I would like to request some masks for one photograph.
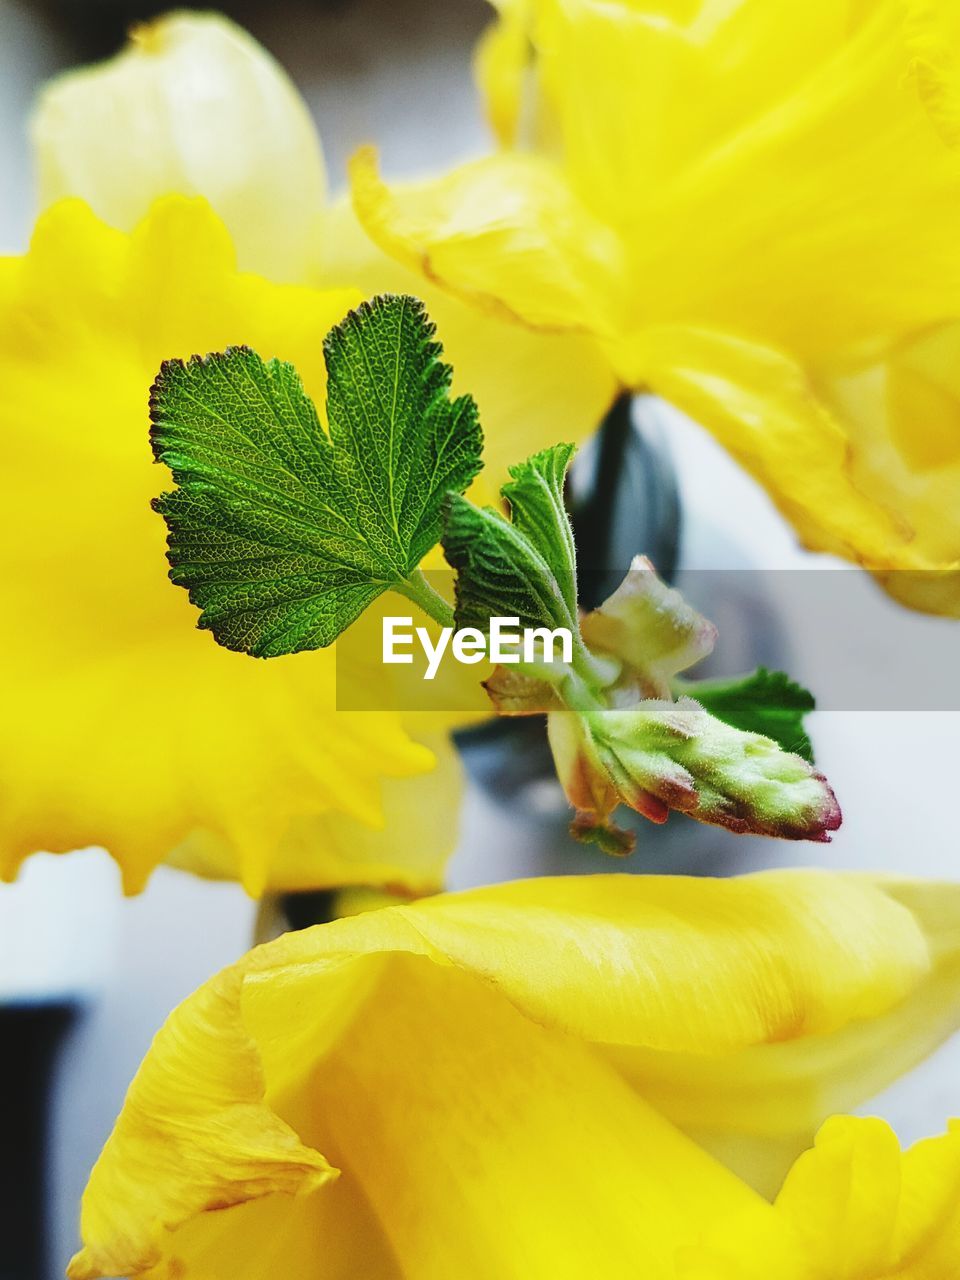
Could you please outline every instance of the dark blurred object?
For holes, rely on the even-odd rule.
[[[263,26],[269,27],[269,20],[279,9],[292,10],[307,23],[314,15],[344,12],[355,6],[356,0],[314,0],[310,3],[279,4],[275,0],[239,0],[194,4],[177,2],[159,3],[154,0],[33,0],[33,6],[54,21],[75,46],[80,61],[104,58],[120,50],[131,26],[176,10],[213,11],[223,13],[256,33]],[[416,5],[417,0],[391,0],[395,6]]]
[[[280,910],[275,923],[271,922],[266,928],[262,938],[258,935],[258,941],[271,937],[288,930],[301,930],[319,923],[325,923],[337,918],[338,914],[337,905],[339,894],[337,890],[316,890],[284,894],[281,899]]]
[[[47,1157],[49,1106],[51,1087],[60,1046],[78,1010],[72,1002],[52,1002],[0,1005],[0,1150],[3,1156],[0,1183],[0,1280],[44,1280],[49,1273],[47,1210],[50,1200],[47,1184]]]
[[[568,487],[568,502],[577,545],[579,602],[586,608],[597,607],[622,581],[635,554],[648,555],[662,579],[671,580],[677,570],[681,517],[677,482],[658,417],[658,403],[654,397],[623,395],[613,404],[597,433],[575,459]],[[543,717],[498,718],[455,734],[469,775],[502,803],[527,808],[534,793],[542,798],[543,783],[555,790],[558,808],[567,813],[549,749]]]
[[[620,585],[635,555],[649,556],[662,579],[671,580],[676,571],[680,531],[680,504],[676,478],[659,423],[657,399],[623,393],[612,405],[597,433],[579,453],[572,470],[568,498],[577,549],[579,602],[586,609],[595,608]]]

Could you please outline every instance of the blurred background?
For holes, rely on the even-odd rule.
[[[40,1261],[7,1235],[0,1256],[2,1280],[39,1280],[60,1275],[77,1242],[77,1210],[84,1182],[119,1109],[124,1091],[155,1030],[175,1003],[250,944],[257,910],[237,886],[212,884],[161,868],[142,897],[123,901],[115,865],[99,850],[62,858],[34,857],[14,886],[0,886],[0,995],[3,1001],[3,1167],[0,1197],[10,1221],[25,1213],[30,1181],[23,1146],[34,1123],[25,1100],[39,1095],[48,1059],[55,1080],[47,1143],[32,1152],[46,1179],[46,1257]],[[343,186],[346,157],[362,142],[377,141],[390,176],[435,169],[490,145],[470,79],[470,50],[490,15],[482,0],[342,0],[338,3],[282,3],[225,5],[290,71],[319,122],[334,191]],[[945,809],[956,788],[960,712],[823,711],[811,717],[817,757],[842,799],[846,824],[829,847],[793,846],[765,840],[741,840],[677,819],[664,831],[645,828],[633,865],[636,870],[673,868],[719,874],[796,861],[956,878],[960,842]],[[118,50],[129,21],[162,12],[166,6],[105,0],[0,0],[0,253],[20,253],[28,241],[35,207],[26,126],[37,87],[57,71]],[[698,427],[662,406],[648,405],[644,419],[662,441],[677,473],[682,515],[680,568],[849,569],[803,554],[767,499]],[[476,783],[468,791],[461,843],[450,871],[454,886],[552,870],[597,870],[599,855],[570,847],[549,796],[510,807]],[[939,1130],[945,1115],[960,1113],[960,1044],[956,1041],[869,1108],[891,1119],[905,1141]],[[759,642],[763,658],[790,669],[790,647],[763,575],[756,575],[758,594],[747,614],[757,634],[722,632],[729,669],[754,666]],[[862,583],[878,626],[897,623],[908,662],[911,644],[942,624],[905,613]],[[838,657],[856,644],[856,636],[838,636]],[[48,1014],[39,1037],[34,1023],[38,1007]]]

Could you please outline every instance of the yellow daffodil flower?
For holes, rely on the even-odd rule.
[[[9,496],[0,519],[0,545],[11,618],[0,643],[0,660],[12,674],[0,742],[0,874],[10,877],[29,852],[104,844],[120,861],[127,891],[137,891],[161,859],[210,876],[240,878],[251,892],[365,883],[419,894],[437,889],[458,827],[459,769],[446,732],[451,717],[336,713],[332,652],[259,663],[224,651],[195,630],[196,613],[167,581],[162,523],[148,508],[165,477],[149,464],[147,397],[161,360],[243,342],[294,362],[322,405],[322,336],[360,297],[419,285],[365,237],[346,202],[325,206],[326,179],[320,143],[299,94],[275,62],[241,30],[216,16],[181,14],[137,29],[128,50],[110,63],[57,80],[44,94],[33,127],[45,214],[27,257],[0,262],[0,371]],[[476,393],[482,409],[488,468],[496,473],[565,430],[551,395],[559,387],[574,435],[593,428],[610,394],[610,374],[588,342],[545,339],[479,320],[470,309],[433,289],[429,299],[460,389]]]
[[[387,251],[486,310],[541,329],[591,333],[626,386],[651,388],[707,427],[766,488],[808,546],[856,560],[877,574],[892,593],[918,608],[960,616],[960,245],[955,230],[960,184],[960,6],[913,0],[815,0],[802,4],[764,0],[499,0],[500,20],[479,50],[478,67],[493,122],[508,149],[429,181],[386,187],[368,149],[353,164],[354,200],[365,227]],[[533,135],[533,151],[518,149],[524,135]]]
[[[241,340],[297,364],[318,403],[324,403],[323,335],[358,299],[357,293],[276,285],[236,271],[230,236],[204,201],[173,198],[159,204],[130,236],[104,226],[81,202],[63,202],[41,219],[29,255],[0,261],[0,407],[7,487],[0,517],[0,556],[6,603],[0,663],[7,674],[0,751],[0,871],[9,877],[29,852],[103,845],[120,861],[127,891],[136,891],[163,858],[211,875],[241,878],[249,890],[368,883],[421,892],[437,888],[456,824],[458,766],[446,736],[395,715],[337,713],[333,651],[260,663],[222,649],[196,627],[196,612],[167,580],[163,525],[148,504],[166,486],[163,470],[152,466],[146,393],[162,359],[218,349]]]
[[[755,1188],[780,1185],[787,1167],[831,1111],[851,1108],[914,1064],[960,1024],[960,890],[951,886],[885,882],[813,871],[789,871],[730,880],[605,876],[520,882],[386,908],[279,938],[211,980],[173,1014],[140,1069],[83,1199],[82,1250],[69,1267],[72,1280],[108,1275],[244,1280],[277,1274],[321,1280],[563,1280],[595,1275],[606,1280],[869,1280],[944,1277],[933,1259],[957,1260],[960,1151],[956,1133],[900,1157],[894,1137],[876,1121],[833,1120],[789,1176],[775,1206]]]

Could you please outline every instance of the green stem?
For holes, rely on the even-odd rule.
[[[453,607],[429,584],[421,570],[417,568],[406,578],[396,583],[393,588],[394,591],[417,604],[426,614],[443,627],[455,627],[455,617]]]

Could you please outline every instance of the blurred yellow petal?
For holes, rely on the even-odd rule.
[[[778,350],[710,331],[663,327],[646,331],[619,354],[636,380],[650,386],[701,423],[764,485],[809,548],[854,559],[878,574],[892,593],[916,606],[960,617],[960,385],[956,373],[960,352],[960,324],[950,324],[916,336],[878,355],[863,355],[829,367],[803,368]]]
[[[426,748],[423,770],[401,777],[384,776],[380,781],[380,809],[365,819],[331,806],[321,814],[296,814],[274,847],[264,849],[258,861],[263,888],[286,892],[309,891],[320,887],[381,888],[404,898],[441,889],[445,864],[457,842],[464,771],[446,729],[422,726],[420,713],[389,716],[390,700],[383,698],[384,713],[371,713],[379,724],[394,722],[406,730],[414,747]],[[213,879],[236,879],[236,849],[203,831],[193,835],[167,855],[164,863]],[[352,712],[337,710],[333,730],[344,720],[343,740],[353,736],[368,711]],[[441,717],[448,722],[465,723],[467,712]],[[354,761],[356,770],[370,770],[370,756]],[[369,752],[376,745],[361,737],[360,745]]]
[[[798,357],[816,358],[857,341],[920,328],[960,309],[960,247],[953,233],[953,210],[960,196],[960,149],[945,146],[912,75],[922,34],[933,23],[960,33],[960,19],[933,18],[916,5],[909,25],[900,0],[830,4],[824,0],[780,14],[762,0],[739,0],[719,6],[603,3],[598,0],[540,0],[533,31],[544,88],[561,120],[563,148],[553,179],[577,199],[620,240],[629,276],[629,332],[650,324],[694,324],[786,347]],[[544,226],[539,208],[531,204],[524,217],[487,185],[477,218],[492,224],[507,215],[531,228]],[[501,263],[491,275],[491,292],[509,276]],[[432,214],[433,231],[444,230],[443,206]],[[459,190],[465,178],[447,175],[447,190]],[[522,247],[519,229],[508,251]]]
[[[900,1189],[900,1149],[894,1132],[880,1120],[855,1120],[839,1117],[828,1122],[817,1136],[815,1149],[803,1155],[791,1171],[777,1202],[781,1211],[795,1226],[805,1248],[820,1267],[841,1280],[853,1280],[857,1277],[881,1275],[890,1270],[894,1261],[892,1246]]]
[[[525,8],[528,36],[537,48],[536,65],[544,98],[557,119],[564,166],[583,199],[625,227],[658,201],[665,186],[798,88],[855,28],[864,0],[810,0],[802,6],[772,5],[765,0],[738,0],[713,5],[696,0],[613,0],[613,4],[586,0],[536,0]],[[523,0],[509,0],[501,22],[523,22]]]
[[[243,30],[218,15],[183,12],[134,28],[127,49],[106,63],[64,75],[45,88],[32,122],[42,205],[46,206],[68,195],[83,198],[107,223],[131,231],[156,198],[174,193],[205,196],[229,228],[237,248],[240,266],[280,281],[299,281],[312,256],[327,185],[321,146],[303,100],[279,64]]]
[[[478,43],[474,59],[475,76],[485,99],[488,119],[499,141],[505,146],[517,143],[527,78],[526,72],[532,60],[532,51],[528,35],[527,0],[503,5],[498,19],[489,26]]]
[[[382,292],[409,292],[422,297],[444,343],[444,357],[454,369],[454,393],[471,393],[477,402],[484,433],[484,471],[480,478],[491,500],[507,477],[508,467],[560,439],[583,441],[595,430],[616,394],[617,381],[597,343],[591,337],[575,334],[541,334],[478,312],[386,255],[365,234],[348,200],[339,200],[329,208],[324,224],[325,255],[318,279],[326,287],[357,287],[366,297]]]
[[[520,319],[538,328],[614,333],[623,269],[622,251],[611,231],[589,214],[550,164],[535,157],[509,153],[477,160],[440,178],[387,186],[379,176],[375,151],[364,147],[353,158],[350,168],[354,206],[366,231],[386,251],[433,282],[453,288],[458,295],[475,302],[503,318]]]
[[[455,835],[456,785],[449,742],[437,735],[423,746],[397,713],[337,713],[333,651],[260,662],[224,651],[196,627],[196,612],[167,579],[162,522],[149,509],[149,500],[166,485],[163,472],[151,464],[146,395],[161,360],[241,343],[294,362],[320,404],[324,393],[322,337],[357,299],[357,293],[279,286],[236,272],[230,236],[202,200],[162,201],[130,237],[105,226],[77,201],[57,206],[41,219],[29,255],[4,262],[0,274],[0,416],[8,485],[0,521],[0,555],[10,624],[0,638],[0,660],[9,674],[0,744],[0,871],[8,877],[30,852],[104,845],[122,865],[126,889],[136,891],[165,856],[208,873],[241,878],[250,890],[363,883],[400,885],[412,892],[435,890]],[[415,815],[393,785],[418,774]],[[400,813],[408,823],[400,843],[384,822]]]
[[[874,568],[893,570],[880,575],[889,592],[906,603],[924,610],[956,616],[960,613],[960,402],[960,321],[953,321],[904,337],[878,354],[861,355],[815,371],[817,391],[848,436],[849,477],[857,490],[896,515],[900,534],[890,540],[893,551],[886,560],[873,558]],[[904,549],[898,557],[895,550],[900,542]],[[910,569],[898,572],[906,562]]]
[[[960,144],[960,64],[957,57],[958,40],[960,36],[960,11],[955,4],[940,3],[936,0],[908,0],[905,9],[905,38],[911,58],[910,73],[915,88],[944,142],[954,147]]]
[[[871,500],[869,486],[860,486],[854,473],[854,443],[842,417],[832,414],[825,398],[817,398],[808,372],[775,349],[707,330],[663,327],[644,331],[621,356],[636,377],[710,429],[725,447],[765,486],[811,548],[859,559],[872,568],[929,568],[916,554],[913,531],[896,511],[880,500]]]
[[[788,1249],[798,1238],[769,1206],[651,1107],[643,1078],[626,1080],[620,1054],[644,1050],[702,1063],[705,1072],[763,1048],[819,1042],[907,1010],[932,976],[947,930],[957,931],[957,897],[941,890],[930,937],[914,907],[929,891],[816,872],[789,872],[722,881],[659,877],[596,876],[514,883],[372,911],[282,938],[257,950],[186,1003],[172,1024],[184,1050],[149,1054],[125,1111],[92,1176],[83,1209],[84,1250],[71,1273],[86,1280],[105,1268],[217,1279],[243,1257],[248,1230],[265,1272],[280,1267],[348,1280],[342,1250],[369,1249],[371,1276],[555,1279],[594,1276],[673,1280],[703,1246],[748,1244],[772,1276],[809,1278]],[[205,1174],[226,1142],[230,1168],[238,1162],[228,1104],[212,1090],[222,1122],[214,1140],[200,1128],[196,1159],[180,1160],[180,1179],[165,1191],[165,1215],[154,1213],[144,1152],[184,1115],[182,1063],[196,1064],[193,1023],[205,1020],[214,993],[227,993],[221,1016],[256,1042],[266,1104],[278,1120],[340,1171],[338,1183],[255,1187],[237,1177],[236,1201],[268,1197],[258,1211],[204,1212]],[[270,1231],[284,1224],[305,1251],[284,1259],[282,1236],[270,1253]],[[195,1090],[206,1096],[204,1075],[194,1072]],[[203,1069],[220,1078],[217,1059]],[[284,1211],[281,1195],[298,1194]]]

